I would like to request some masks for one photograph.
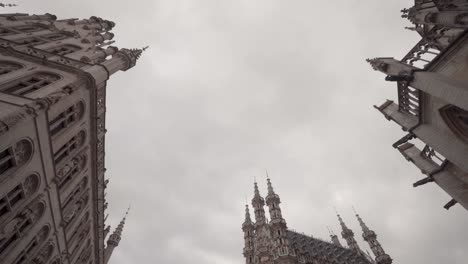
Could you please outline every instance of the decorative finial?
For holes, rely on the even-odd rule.
[[[352,206],[352,209],[356,216],[357,215],[359,214],[357,213],[354,206]]]

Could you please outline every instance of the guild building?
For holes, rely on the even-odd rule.
[[[246,205],[245,214],[245,220],[242,225],[242,229],[244,233],[244,245],[243,254],[247,264],[294,264],[298,263],[319,264],[391,264],[393,259],[386,253],[378,241],[375,232],[368,228],[360,216],[356,212],[356,216],[363,232],[362,237],[369,245],[375,256],[375,259],[362,251],[354,237],[353,231],[347,227],[340,215],[338,213],[338,219],[342,230],[341,235],[346,242],[348,247],[342,245],[337,235],[330,231],[331,241],[326,241],[299,233],[288,228],[285,220],[282,216],[280,205],[281,201],[279,195],[274,192],[270,179],[267,179],[268,193],[265,200],[260,194],[257,183],[254,184],[254,197],[252,200],[252,206],[254,210],[255,222],[252,222],[248,205]],[[264,208],[265,202],[268,207],[270,219],[269,222],[266,217]]]
[[[114,248],[118,246],[125,221],[125,217],[105,243],[105,239],[111,228],[105,224],[105,212],[106,208],[105,189],[108,181],[105,177],[104,149],[105,141],[106,84],[111,75],[119,71],[126,71],[135,65],[143,50],[139,49],[119,49],[111,45],[114,35],[109,31],[115,26],[113,22],[96,17],[81,20],[75,19],[58,20],[52,14],[32,15],[15,13],[0,15],[0,263],[17,264],[27,263],[42,264],[102,264],[108,262]]]
[[[413,7],[402,10],[402,17],[409,19],[413,26],[408,28],[421,36],[421,40],[400,60],[389,57],[368,59],[374,69],[382,72],[387,76],[385,80],[396,82],[398,98],[397,102],[388,100],[376,108],[389,120],[393,121],[401,127],[407,134],[392,146],[398,149],[407,160],[412,162],[426,176],[414,183],[414,187],[432,182],[436,184],[453,198],[443,207],[447,209],[458,203],[468,210],[468,54],[468,2],[464,0],[416,0]]]

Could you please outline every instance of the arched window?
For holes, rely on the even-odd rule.
[[[88,191],[85,191],[79,198],[72,200],[69,204],[65,205],[65,206],[62,212],[63,217],[63,221],[64,221],[67,233],[71,232],[70,231],[70,224],[76,221],[78,215],[82,214],[81,213],[87,205],[87,204],[89,200],[89,195]]]
[[[57,185],[59,189],[62,189],[70,182],[85,168],[87,160],[87,156],[84,154],[80,154],[75,157],[71,160],[63,167],[57,172]]]
[[[35,73],[31,75],[22,78],[16,81],[11,83],[4,88],[3,87],[3,92],[23,96],[32,92],[39,90],[39,89],[51,84],[56,81],[60,79],[60,76],[50,73],[40,72],[42,73]]]
[[[31,263],[38,264],[46,264],[47,262],[51,257],[53,253],[55,247],[54,244],[53,244],[49,242],[41,249]]]
[[[20,69],[24,67],[23,66],[17,63],[12,62],[8,61],[0,61],[0,75],[6,74]]]
[[[2,197],[0,199],[0,219],[5,216],[14,211],[17,207],[24,199],[29,197],[38,190],[40,183],[39,176],[35,174],[31,174],[21,183],[16,186],[8,192]]]
[[[53,53],[57,55],[63,56],[77,51],[82,49],[81,48],[81,47],[74,45],[69,44],[66,44],[47,50],[48,52]]]
[[[40,201],[41,202],[36,202],[32,205],[27,207],[17,214],[15,218],[8,222],[3,229],[4,236],[5,238],[0,241],[0,256],[10,248],[25,235],[26,232],[30,230],[39,219],[41,219],[44,214],[46,206],[44,202]]]
[[[468,143],[468,111],[453,105],[448,106],[444,107],[440,110],[440,113],[447,125],[459,138]]]
[[[79,132],[66,143],[59,149],[58,150],[54,152],[54,157],[55,165],[59,163],[71,154],[73,153],[84,144],[84,143],[86,136],[85,132],[83,130]]]
[[[33,147],[32,142],[26,139],[22,139],[15,144],[1,151],[0,152],[0,176],[5,175],[15,169],[20,167],[25,164],[29,161],[32,155],[33,151]]]
[[[33,252],[46,240],[49,235],[50,231],[50,227],[48,225],[44,225],[39,231],[33,239],[29,242],[25,248],[20,254],[14,263],[15,264],[22,264],[27,263],[27,262],[30,258],[31,257],[27,254],[31,254]]]
[[[51,121],[49,123],[49,127],[51,134],[52,137],[56,135],[60,132],[69,127],[82,118],[85,106],[83,102],[79,102],[73,105],[60,114]]]

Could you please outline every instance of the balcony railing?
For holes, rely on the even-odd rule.
[[[409,87],[407,82],[403,81],[399,81],[401,82],[398,82],[398,98],[399,110],[401,111],[417,117],[419,118],[420,116],[420,90],[414,89],[416,88]]]

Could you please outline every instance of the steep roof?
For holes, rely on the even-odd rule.
[[[307,254],[314,259],[327,260],[332,263],[343,264],[370,264],[374,262],[370,260],[363,254],[363,256],[357,254],[350,249],[338,246],[329,242],[292,231],[288,229],[287,235],[293,248],[295,248],[297,252],[307,256]]]

